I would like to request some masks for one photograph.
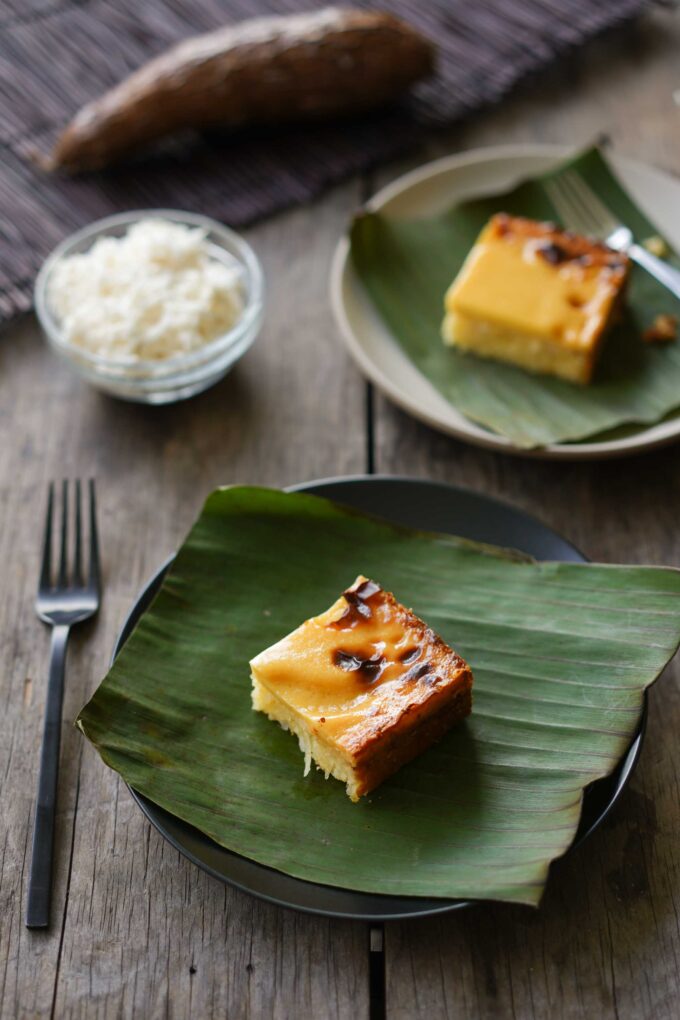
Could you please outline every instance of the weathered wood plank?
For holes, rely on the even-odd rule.
[[[0,521],[0,556],[4,580],[0,588],[0,632],[3,636],[3,670],[0,676],[0,773],[3,791],[0,834],[0,1014],[9,1017],[62,1017],[359,1016],[367,1014],[367,936],[363,925],[334,923],[278,909],[226,888],[189,865],[150,828],[124,788],[69,724],[104,672],[116,632],[142,583],[177,545],[210,489],[219,484],[243,481],[280,485],[325,475],[361,471],[365,460],[364,386],[334,341],[326,298],[326,277],[331,248],[357,198],[357,187],[349,185],[321,204],[291,213],[249,233],[263,259],[269,286],[267,320],[262,336],[231,376],[205,395],[173,407],[147,408],[111,401],[74,379],[46,350],[30,320],[0,339]],[[75,632],[67,670],[53,924],[50,933],[28,932],[23,925],[25,871],[42,720],[48,638],[32,612],[46,479],[63,476],[98,476],[105,587],[102,611],[94,626]]]
[[[628,1018],[672,1018],[680,995],[680,910],[677,893],[680,876],[680,811],[678,804],[680,692],[677,664],[651,693],[648,735],[639,769],[609,822],[583,847],[555,866],[541,911],[482,906],[437,920],[387,926],[387,1013],[394,1020],[443,1017]],[[680,540],[676,520],[680,496],[680,452],[677,448],[624,461],[594,464],[555,464],[504,457],[468,447],[421,426],[375,395],[375,470],[432,477],[465,485],[505,498],[542,518],[597,560],[680,564]],[[676,86],[680,25],[677,14],[658,11],[645,28],[591,48],[584,57],[575,59],[566,77],[559,75],[452,135],[448,150],[492,143],[531,140],[586,142],[605,130],[619,151],[680,173],[680,149],[672,91]],[[432,145],[432,156],[443,154],[441,145]]]

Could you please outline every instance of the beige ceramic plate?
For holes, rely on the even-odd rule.
[[[377,313],[350,264],[348,239],[344,237],[338,244],[332,264],[330,286],[332,308],[341,333],[359,368],[381,391],[404,410],[434,428],[474,444],[508,453],[555,459],[582,459],[618,456],[657,447],[680,437],[680,411],[654,426],[629,426],[596,441],[552,445],[538,449],[518,449],[508,440],[470,421],[442,396],[409,360]],[[572,148],[532,144],[483,148],[440,159],[401,177],[377,193],[368,204],[371,209],[380,210],[393,217],[412,218],[436,215],[460,200],[507,190],[522,178],[539,174],[573,154]],[[610,153],[610,162],[633,196],[652,221],[663,225],[663,233],[680,249],[680,181],[650,167]]]

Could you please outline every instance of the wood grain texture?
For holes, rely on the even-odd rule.
[[[0,773],[3,793],[0,820],[0,1014],[4,1017],[158,1017],[363,1016],[367,1010],[367,935],[363,924],[338,924],[285,911],[226,888],[188,863],[152,830],[116,776],[107,769],[70,723],[105,671],[116,633],[140,586],[178,544],[210,489],[234,481],[280,485],[316,477],[364,470],[365,414],[363,387],[329,332],[325,280],[332,246],[357,200],[357,186],[346,186],[322,204],[298,211],[251,231],[249,238],[262,257],[269,286],[266,325],[254,347],[229,377],[205,395],[174,407],[148,408],[109,400],[75,379],[49,353],[30,319],[0,338],[0,561],[3,565],[0,605],[3,665],[0,675]],[[28,932],[23,923],[26,870],[46,679],[48,636],[32,609],[39,559],[39,540],[48,477],[97,476],[104,571],[104,604],[95,625],[75,629],[67,665],[52,931]]]
[[[387,1011],[391,1020],[421,1017],[532,1018],[659,1020],[676,1016],[680,992],[680,813],[678,793],[680,712],[679,669],[676,662],[651,693],[648,732],[642,758],[631,784],[606,825],[576,853],[556,864],[540,911],[482,906],[437,920],[386,927]],[[676,521],[680,500],[680,449],[598,464],[549,463],[506,457],[465,446],[415,422],[375,395],[375,470],[431,477],[476,488],[505,499],[540,517],[596,560],[680,565],[680,534]],[[568,72],[521,96],[452,136],[447,147],[433,145],[431,155],[478,145],[512,141],[586,142],[605,130],[618,151],[680,174],[679,112],[673,103],[680,38],[678,14],[660,10],[643,28],[592,47]]]

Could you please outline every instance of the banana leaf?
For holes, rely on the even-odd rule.
[[[640,718],[644,690],[659,675],[680,641],[680,572],[671,569],[534,562],[517,553],[448,536],[405,529],[314,496],[236,486],[213,493],[169,571],[160,592],[76,722],[106,762],[135,789],[228,848],[271,867],[314,882],[377,893],[503,900],[538,905],[551,861],[566,851],[577,829],[584,786],[610,772],[626,750]],[[423,618],[470,662],[475,678],[473,715],[357,805],[350,802],[341,783],[314,770],[305,778],[296,739],[250,707],[249,658],[325,607],[361,572],[376,579]]]
[[[413,221],[393,219],[379,213],[363,212],[356,217],[350,231],[352,265],[393,336],[423,375],[464,415],[509,439],[516,447],[529,448],[593,437],[631,423],[652,424],[680,406],[680,343],[645,344],[640,336],[659,313],[680,314],[680,303],[645,271],[634,265],[624,317],[607,338],[593,383],[582,386],[459,352],[443,344],[440,333],[445,291],[456,275],[483,225],[494,212],[503,211],[540,220],[560,221],[543,184],[566,168],[575,169],[639,240],[658,233],[617,180],[601,153],[595,148],[541,178],[526,181],[507,193],[462,203],[441,216]],[[678,257],[672,254],[668,260],[680,268]]]

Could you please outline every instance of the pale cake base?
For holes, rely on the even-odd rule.
[[[584,384],[589,382],[592,376],[597,352],[596,347],[580,348],[567,347],[544,338],[501,328],[487,321],[470,318],[456,311],[446,313],[442,327],[442,336],[446,344],[480,357],[510,363],[536,374],[550,374],[572,382]]]
[[[283,729],[288,730],[296,736],[301,750],[305,756],[304,776],[310,772],[312,758],[319,769],[323,771],[326,777],[331,776],[346,784],[347,794],[354,803],[360,799],[360,784],[350,762],[337,751],[311,732],[306,722],[299,717],[288,705],[265,687],[253,675],[252,680],[252,705],[254,710],[262,712],[271,720],[279,723]]]
[[[305,757],[304,775],[308,775],[313,760],[318,769],[346,784],[346,791],[351,801],[356,802],[407,763],[442,738],[451,727],[469,715],[472,707],[471,674],[467,670],[464,683],[450,698],[446,692],[442,692],[406,733],[399,731],[387,734],[378,745],[356,760],[318,737],[293,709],[252,676],[252,705],[254,710],[263,712],[268,718],[296,736],[301,750]]]

